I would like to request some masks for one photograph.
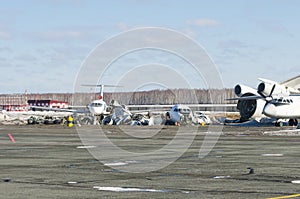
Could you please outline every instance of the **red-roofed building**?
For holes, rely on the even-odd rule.
[[[55,100],[28,100],[28,105],[31,106],[50,107],[48,108],[68,108],[68,102],[59,101]]]

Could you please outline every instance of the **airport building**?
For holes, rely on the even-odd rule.
[[[29,96],[22,94],[14,94],[10,95],[0,95],[0,110],[13,111],[25,111],[29,110],[30,106],[36,106],[54,108],[68,108],[69,104],[69,103],[65,101],[55,100],[46,100],[40,99],[30,100],[26,100],[28,99],[27,97]]]
[[[59,101],[55,100],[28,100],[28,105],[31,106],[47,107],[52,108],[68,108],[68,102]]]
[[[20,95],[16,94],[17,95],[0,95],[0,108],[1,110],[12,111],[24,111],[28,110],[28,106],[26,98],[24,95]]]
[[[28,109],[28,105],[26,104],[2,104],[4,105],[0,105],[0,109],[2,110],[11,111],[27,111]]]

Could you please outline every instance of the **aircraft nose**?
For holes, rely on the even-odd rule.
[[[276,117],[276,106],[273,104],[270,103],[266,105],[263,112],[266,116],[272,117]]]

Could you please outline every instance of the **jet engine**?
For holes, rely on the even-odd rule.
[[[261,99],[252,99],[248,100],[238,100],[237,107],[240,113],[240,120],[242,121],[246,121],[250,119],[259,119],[263,117],[262,111],[265,104],[265,101]],[[257,90],[254,89],[244,85],[239,84],[235,86],[234,90],[235,94],[239,97],[256,96],[257,94]]]
[[[258,91],[258,92],[262,93],[267,96],[269,96],[274,85],[274,84],[271,84],[263,82],[259,84],[257,89]],[[285,87],[279,84],[275,84],[275,86],[274,90],[272,94],[273,95],[279,95],[288,96],[290,93],[288,87]]]

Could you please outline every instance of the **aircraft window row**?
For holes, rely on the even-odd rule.
[[[277,99],[276,101],[280,103],[282,102],[285,103],[293,103],[293,100],[291,99]]]
[[[186,113],[190,113],[190,110],[189,109],[185,109],[179,108],[180,109],[176,108],[175,107],[174,112]]]

